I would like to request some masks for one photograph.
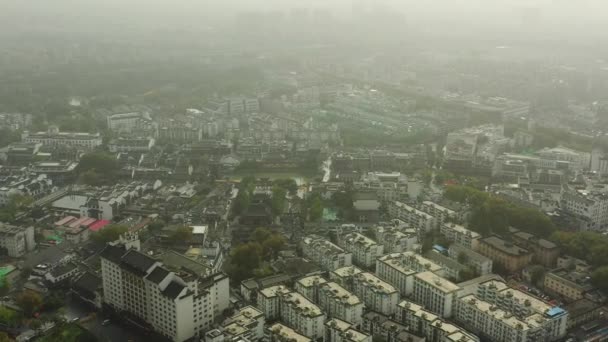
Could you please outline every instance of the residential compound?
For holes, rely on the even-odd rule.
[[[469,282],[464,292],[469,294],[459,297],[455,312],[454,319],[468,329],[493,341],[519,342],[538,341],[554,341],[559,340],[565,336],[567,327],[568,313],[559,307],[554,307],[538,299],[519,290],[508,287],[502,280],[489,280],[479,283]]]
[[[352,253],[346,251],[340,247],[321,237],[315,235],[311,235],[304,238],[301,244],[302,250],[305,257],[318,264],[323,270],[331,271],[343,267],[352,265]]]
[[[120,312],[126,312],[148,323],[159,333],[177,342],[185,341],[197,336],[201,336],[210,329],[214,320],[229,305],[228,296],[228,277],[223,274],[210,275],[197,273],[181,268],[179,273],[172,271],[162,263],[144,254],[139,251],[139,240],[132,236],[128,236],[117,243],[108,245],[101,254],[101,270],[105,304]]]
[[[347,251],[352,253],[353,262],[363,267],[371,267],[375,265],[376,259],[384,254],[384,246],[369,238],[362,234],[356,232],[347,234],[339,238],[339,245]]]
[[[320,308],[311,301],[301,294],[290,290],[284,286],[279,285],[263,289],[258,294],[258,299],[257,303],[258,307],[264,314],[267,320],[277,319],[289,326],[299,333],[313,340],[324,337],[324,325],[326,316]]]

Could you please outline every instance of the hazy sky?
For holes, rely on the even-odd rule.
[[[399,12],[403,14],[409,29],[425,32],[449,33],[460,32],[474,36],[496,32],[532,37],[536,36],[569,39],[592,39],[596,37],[606,37],[608,30],[608,0],[602,0],[51,0],[0,0],[0,28],[7,29],[40,25],[44,27],[58,27],[68,30],[104,31],[115,22],[132,23],[135,28],[141,23],[151,26],[180,26],[232,24],[238,12],[257,10],[288,10],[296,8],[319,9],[329,9],[336,19],[353,21],[365,20],[361,14],[372,12]]]

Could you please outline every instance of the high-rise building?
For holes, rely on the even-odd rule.
[[[201,335],[211,327],[217,313],[227,308],[229,283],[228,277],[224,274],[202,275],[189,270],[182,269],[178,275],[160,262],[139,251],[139,241],[132,237],[127,237],[119,242],[107,245],[101,254],[101,262],[104,302],[117,311],[125,311],[147,322],[159,333],[176,342],[185,341]]]

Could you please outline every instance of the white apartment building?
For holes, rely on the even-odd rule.
[[[545,148],[540,150],[535,153],[544,159],[568,162],[571,166],[571,169],[581,170],[585,169],[589,169],[591,164],[591,154],[587,152],[578,151],[560,146],[552,148]]]
[[[36,246],[34,235],[35,234],[34,227],[23,227],[15,226],[3,223],[0,222],[0,247],[7,250],[7,255],[14,258],[18,258],[23,256],[27,253],[34,250]]]
[[[458,304],[455,313],[455,319],[469,329],[492,340],[509,342],[554,341],[559,340],[565,336],[567,327],[568,313],[559,307],[554,307],[534,297],[516,289],[508,287],[502,280],[488,280],[477,284],[471,283],[471,288],[463,292],[468,294],[458,299]]]
[[[321,237],[316,235],[311,235],[304,238],[301,245],[304,256],[319,265],[323,270],[330,271],[343,267],[352,265],[352,253],[346,251],[340,247]]]
[[[148,113],[130,112],[132,113],[123,113],[108,115],[107,118],[107,125],[109,130],[113,132],[124,133],[130,133],[139,130],[144,129],[148,129],[152,128],[153,123]]]
[[[386,315],[390,315],[394,313],[399,300],[399,292],[395,287],[370,273],[364,272],[356,274],[352,278],[353,292],[358,298],[364,302],[367,309],[379,312]]]
[[[301,294],[290,290],[283,286],[279,285],[263,289],[258,294],[258,307],[264,314],[268,320],[277,319],[289,326],[299,333],[312,339],[323,338],[324,334],[324,326],[325,316],[319,307]]]
[[[339,239],[339,243],[342,248],[351,253],[354,261],[357,264],[364,267],[372,267],[375,263],[376,259],[384,254],[384,246],[369,238],[362,234],[354,232],[356,233],[350,233],[345,235]]]
[[[312,275],[301,278],[297,280],[294,287],[295,291],[301,294],[311,301],[318,303],[318,291],[320,286],[328,282],[326,279],[319,275]]]
[[[361,318],[362,317],[364,304],[359,298],[335,282],[330,282],[318,275],[312,275],[298,280],[295,284],[295,290],[299,293],[319,306],[325,313],[329,317],[336,317],[351,323],[357,325],[362,323]]]
[[[449,240],[475,251],[478,249],[479,240],[481,237],[481,235],[464,227],[464,226],[453,223],[445,223],[440,226],[440,233]]]
[[[390,217],[392,218],[401,220],[407,223],[411,226],[425,232],[428,232],[436,228],[438,223],[437,219],[433,216],[427,213],[410,206],[404,203],[397,201],[388,204],[388,212]]]
[[[60,132],[57,127],[50,127],[47,132],[37,132],[37,133],[26,131],[22,132],[22,141],[26,143],[39,143],[48,146],[55,146],[60,145],[81,147],[85,149],[90,150],[102,145],[102,137],[99,133],[93,134],[89,133],[71,132]]]
[[[416,302],[419,303],[432,312],[446,318],[451,317],[453,308],[456,300],[456,293],[460,290],[459,286],[431,272],[422,272],[414,275],[414,283],[412,299]]]
[[[353,277],[363,271],[355,266],[347,266],[333,271],[329,273],[330,280],[335,282],[347,289],[347,290],[352,291],[353,289]]]
[[[406,267],[401,257],[396,257],[396,254],[391,254],[378,258],[376,265],[376,273],[378,277],[386,281],[394,286],[398,289],[401,296],[410,296],[413,290],[414,275],[418,272]]]
[[[476,252],[469,248],[464,247],[458,244],[452,244],[449,249],[448,252],[449,257],[458,261],[462,260],[464,264],[472,268],[480,275],[484,275],[492,273],[493,263],[492,259],[488,258]]]
[[[420,210],[424,211],[437,219],[437,223],[440,225],[444,224],[448,219],[458,219],[461,217],[455,211],[440,205],[434,202],[430,201],[424,201],[420,206]]]
[[[404,267],[412,270],[416,272],[416,273],[421,272],[429,271],[441,276],[445,275],[442,267],[436,263],[426,258],[419,254],[414,252],[408,251],[409,252],[387,254],[381,258],[384,261],[394,259],[398,260],[400,264]]]
[[[264,331],[265,319],[263,313],[259,310],[252,306],[247,306],[240,309],[231,317],[225,321],[221,329],[224,335],[224,340],[233,341],[235,342],[244,339],[254,342],[264,339]]]
[[[118,311],[127,311],[150,324],[159,333],[176,342],[185,341],[201,335],[210,329],[215,318],[214,311],[224,311],[223,303],[228,303],[228,279],[226,275],[219,274],[204,278],[186,271],[178,275],[164,267],[162,263],[139,252],[139,242],[132,239],[126,242],[107,246],[101,253],[102,278],[105,303]]]
[[[441,317],[430,311],[424,309],[422,306],[406,300],[399,303],[396,315],[396,321],[410,328],[410,332],[423,336],[430,341],[452,342],[456,341],[461,342],[479,342],[479,338],[470,332],[453,324],[444,321]]]
[[[326,313],[328,317],[334,317],[350,323],[356,326],[362,324],[362,317],[364,308],[364,304],[358,297],[335,282],[330,282],[320,285],[318,297],[318,304]]]
[[[399,253],[407,251],[413,251],[418,245],[418,235],[416,230],[412,228],[401,229],[394,227],[375,227],[375,235],[378,243],[384,245],[384,253]]]
[[[268,340],[271,342],[283,342],[287,341],[292,342],[312,342],[312,339],[309,338],[298,333],[293,329],[287,326],[280,323],[276,323],[268,328]]]
[[[585,221],[585,228],[591,230],[602,230],[608,226],[608,192],[596,192],[585,190],[566,189],[562,193],[560,205],[563,210],[580,218]]]
[[[335,318],[329,320],[325,323],[326,331],[324,342],[372,342],[372,336],[355,329],[354,324]]]

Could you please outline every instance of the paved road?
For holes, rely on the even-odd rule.
[[[102,313],[97,313],[95,318],[88,321],[84,320],[78,324],[80,325],[88,330],[96,336],[99,342],[125,342],[130,341],[137,342],[146,340],[146,337],[140,334],[134,329],[127,326],[120,325],[113,321],[108,326],[103,326],[102,323],[105,319]],[[76,300],[71,299],[68,295],[66,299],[66,315],[68,320],[75,318],[83,318],[89,316],[93,311],[86,305]]]

